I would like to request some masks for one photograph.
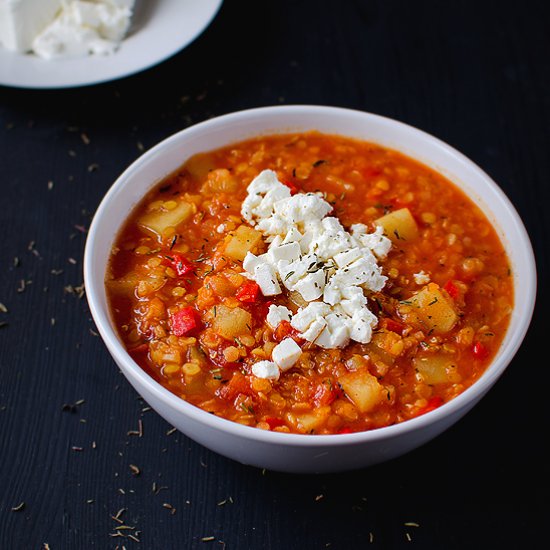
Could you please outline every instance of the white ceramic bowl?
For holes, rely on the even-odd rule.
[[[141,156],[116,181],[98,208],[89,232],[85,251],[84,274],[88,300],[95,323],[111,355],[129,381],[154,410],[187,436],[214,451],[243,463],[274,470],[301,473],[339,471],[360,468],[402,455],[435,437],[458,420],[474,406],[497,381],[519,348],[530,322],[536,295],[536,269],[530,241],[517,212],[502,191],[480,168],[454,149],[434,137],[402,123],[373,114],[338,108],[318,106],[275,106],[243,111],[215,118],[188,128],[168,138]],[[372,141],[400,151],[439,171],[461,188],[481,207],[498,231],[513,266],[516,301],[507,334],[493,362],[477,382],[457,397],[434,411],[403,423],[366,432],[336,435],[302,435],[271,432],[237,424],[210,414],[180,399],[156,382],[132,360],[120,341],[110,316],[104,284],[106,268],[111,248],[121,225],[136,204],[152,186],[183,164],[190,156],[259,135],[313,130]]]

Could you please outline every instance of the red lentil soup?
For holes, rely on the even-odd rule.
[[[316,132],[259,137],[192,157],[154,188],[135,209],[116,238],[105,281],[113,319],[129,354],[150,376],[179,397],[208,412],[242,424],[273,431],[314,434],[334,434],[364,431],[399,423],[431,411],[461,393],[481,376],[503,340],[513,305],[513,282],[508,258],[490,221],[467,196],[439,173],[402,154],[371,143]],[[294,312],[303,304],[290,292],[264,298],[244,275],[242,262],[246,252],[261,254],[268,248],[264,238],[241,218],[241,208],[249,184],[263,169],[271,169],[294,192],[321,192],[345,228],[360,222],[372,231],[381,224],[393,247],[381,264],[387,281],[381,292],[366,292],[369,308],[379,319],[369,344],[352,341],[342,349],[324,349],[304,339],[284,320],[273,330],[265,320],[270,304],[284,305]],[[252,365],[270,359],[275,346],[287,337],[293,338],[303,351],[296,363],[276,380],[253,376]]]

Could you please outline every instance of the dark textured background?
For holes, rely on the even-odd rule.
[[[549,461],[542,445],[548,440],[548,355],[543,351],[543,313],[548,310],[548,261],[550,154],[550,12],[547,2],[365,0],[256,2],[227,0],[213,23],[194,43],[162,65],[121,81],[73,90],[31,91],[0,88],[0,300],[9,311],[0,315],[0,549],[140,548],[145,549],[382,549],[419,548],[439,549],[542,548],[548,544],[547,498]],[[114,365],[93,327],[85,299],[81,297],[83,248],[90,219],[109,186],[130,162],[164,137],[195,122],[243,108],[283,103],[316,103],[356,108],[399,119],[440,137],[473,159],[501,185],[524,219],[537,254],[540,288],[534,321],[523,346],[510,367],[482,403],[444,435],[404,457],[361,471],[337,475],[295,476],[257,470],[218,456],[176,433],[139,398]],[[130,529],[118,530],[139,540],[111,536],[121,524],[111,517],[118,515]],[[130,465],[140,468],[136,477]]]

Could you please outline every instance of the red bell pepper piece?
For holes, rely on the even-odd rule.
[[[443,288],[449,295],[453,300],[456,300],[460,295],[460,291],[458,287],[456,286],[452,280],[449,280],[443,287]]]
[[[184,276],[195,271],[195,267],[193,263],[187,259],[183,255],[177,254],[173,254],[167,259],[169,259],[173,268],[175,269],[178,276]]]
[[[235,295],[241,302],[248,303],[252,303],[256,302],[260,293],[260,288],[258,284],[254,281],[245,281],[237,290]]]
[[[285,423],[282,419],[274,417],[268,417],[264,420],[269,426],[271,431],[278,427],[285,425]]]
[[[228,383],[217,390],[216,393],[219,397],[232,402],[239,394],[251,395],[253,393],[249,379],[240,372],[236,371]]]
[[[486,359],[489,355],[489,351],[486,346],[479,341],[475,341],[472,347],[472,351],[474,358],[481,360],[482,360]]]
[[[294,184],[295,183],[288,181],[290,180],[280,180],[282,184],[289,188],[290,190],[291,195],[293,195],[299,192],[300,191],[299,187]]]
[[[342,391],[339,386],[329,383],[323,382],[325,383],[320,383],[317,387],[313,398],[317,406],[324,406],[329,405],[333,402],[338,398],[342,396]]]
[[[443,399],[439,396],[435,396],[430,398],[425,406],[418,410],[415,416],[419,416],[425,414],[438,408],[444,403]]]
[[[381,321],[381,325],[388,330],[397,333],[401,335],[406,327],[405,324],[390,318],[383,318]]]
[[[342,427],[344,428],[340,428],[337,432],[339,434],[345,434],[354,433],[352,429],[348,427]]]
[[[172,333],[176,336],[183,336],[196,329],[201,326],[201,321],[199,313],[191,306],[187,306],[170,315],[170,321]]]

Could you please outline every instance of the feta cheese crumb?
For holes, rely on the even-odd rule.
[[[275,380],[279,378],[280,374],[279,368],[275,362],[266,360],[255,363],[252,367],[252,372],[257,378],[270,379]]]
[[[264,296],[272,296],[282,293],[281,288],[278,282],[277,277],[273,268],[269,263],[261,263],[254,268],[254,277]]]
[[[282,306],[271,304],[269,307],[266,320],[269,326],[274,330],[277,328],[280,323],[284,320],[290,322],[292,317],[292,313],[289,309],[284,306]]]
[[[297,361],[301,357],[302,351],[300,347],[292,338],[288,337],[281,341],[272,351],[272,359],[278,366],[284,372],[291,368]]]
[[[413,275],[414,280],[417,285],[424,285],[429,283],[431,279],[429,274],[428,274],[422,270],[422,271],[418,272]]]

